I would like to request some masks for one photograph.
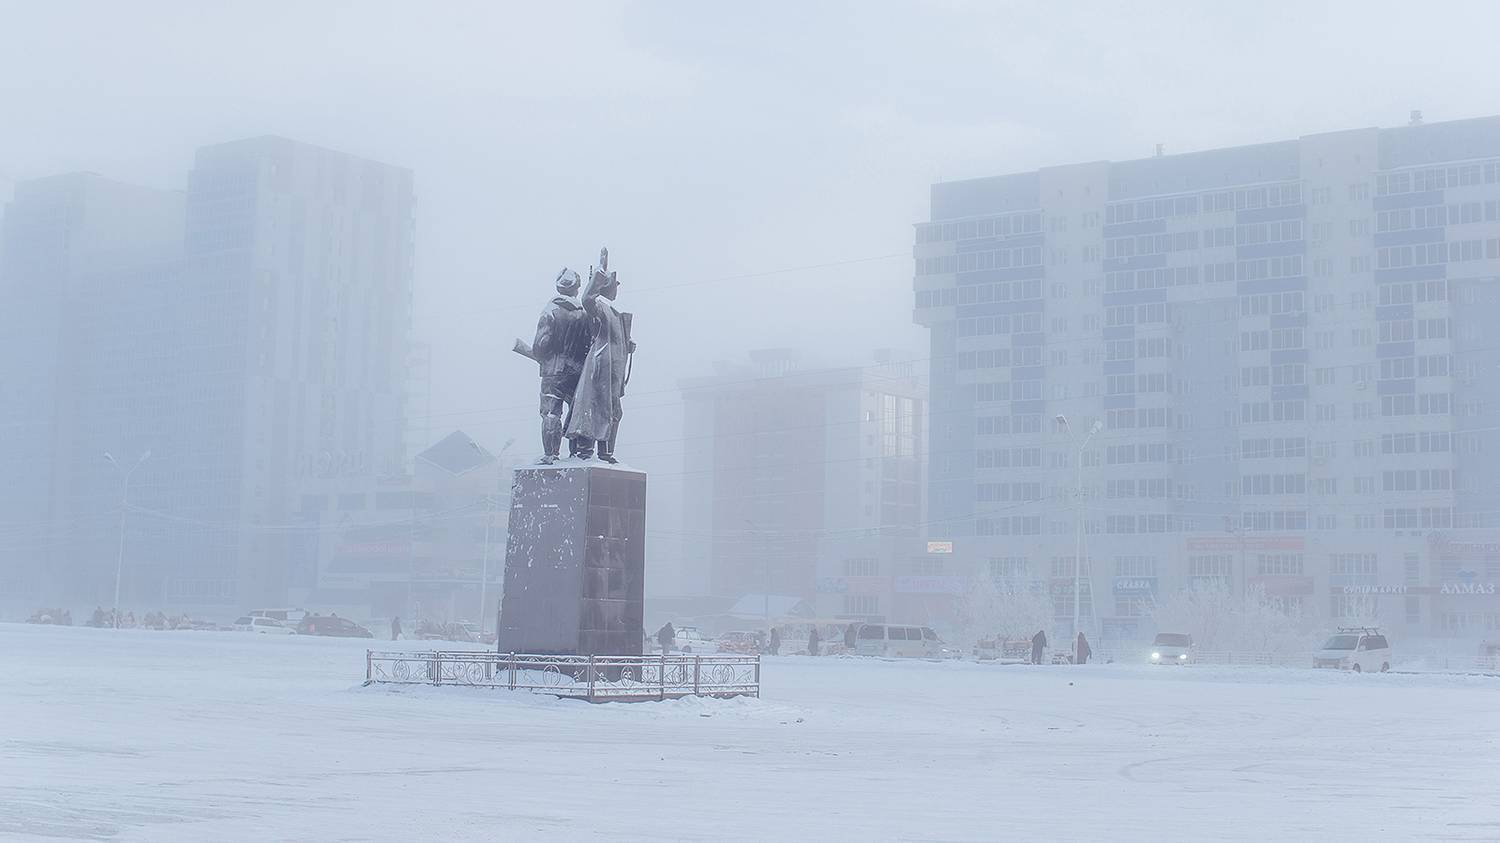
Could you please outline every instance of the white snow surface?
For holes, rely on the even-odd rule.
[[[762,699],[597,705],[514,692],[475,689],[362,687],[364,648],[429,649],[428,644],[199,632],[118,631],[0,624],[0,644],[8,663],[0,688],[0,837],[150,840],[427,840],[432,839],[817,840],[1243,840],[1494,839],[1500,836],[1500,678],[1445,675],[1355,675],[1292,669],[1106,665],[1038,667],[797,657],[767,658]]]

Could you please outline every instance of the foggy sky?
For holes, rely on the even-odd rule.
[[[459,426],[488,444],[514,436],[535,449],[535,368],[508,352],[512,337],[528,337],[561,265],[584,271],[605,243],[622,280],[621,307],[636,312],[640,349],[620,440],[627,462],[659,472],[680,471],[675,380],[704,371],[708,361],[771,345],[811,346],[834,363],[854,362],[878,344],[925,356],[923,333],[911,324],[911,223],[926,216],[929,183],[1085,160],[1144,158],[1161,142],[1169,153],[1289,138],[1316,131],[1403,123],[1410,108],[1439,121],[1495,112],[1492,54],[1500,7],[1483,3],[1434,5],[1339,3],[1308,10],[1299,3],[1182,4],[1054,3],[803,4],[633,3],[567,4],[254,3],[42,3],[0,1],[0,200],[8,199],[14,180],[80,169],[160,187],[182,188],[197,145],[274,133],[414,169],[418,191],[417,340],[433,344],[433,435]]]

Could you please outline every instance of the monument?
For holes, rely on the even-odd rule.
[[[542,454],[536,466],[516,468],[513,478],[501,616],[498,623],[498,651],[555,655],[639,655],[643,649],[643,618],[646,474],[618,464],[615,447],[625,387],[629,379],[635,346],[630,334],[632,317],[613,305],[620,286],[616,273],[608,269],[608,251],[601,249],[599,266],[593,269],[581,301],[572,298],[581,283],[577,274],[565,268],[554,281],[558,295],[544,308],[533,344],[517,340],[513,350],[537,362],[541,379]],[[560,459],[560,443],[565,434],[569,442],[569,459]]]

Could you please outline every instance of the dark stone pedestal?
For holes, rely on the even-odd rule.
[[[553,467],[518,468],[514,472],[501,614],[498,630],[497,651],[535,654],[634,655],[642,654],[646,474],[599,464],[564,463]]]

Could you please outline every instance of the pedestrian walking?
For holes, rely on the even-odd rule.
[[[781,642],[779,628],[773,627],[770,632],[769,637],[769,651],[771,655],[779,655],[779,650]]]
[[[820,637],[816,626],[813,626],[810,632],[808,640],[808,651],[810,656],[818,656],[820,648]]]
[[[1075,664],[1086,664],[1091,654],[1091,649],[1083,632],[1080,631],[1075,642]]]
[[[394,641],[399,640],[402,630],[401,624],[399,616],[397,616],[392,618],[391,625],[391,640]]]
[[[1031,651],[1032,664],[1039,665],[1043,663],[1043,653],[1047,645],[1047,639],[1044,630],[1039,630],[1032,638],[1032,653]]]
[[[669,620],[657,633],[657,640],[663,654],[669,654],[675,647],[675,629]]]

